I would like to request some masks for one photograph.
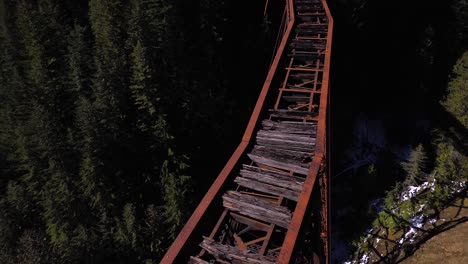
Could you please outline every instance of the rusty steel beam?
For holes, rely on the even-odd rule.
[[[320,167],[326,153],[326,127],[328,96],[331,52],[333,25],[333,19],[327,4],[326,0],[322,0],[323,5],[328,19],[328,28],[326,52],[325,53],[324,69],[322,81],[322,96],[320,99],[320,103],[318,120],[316,145],[314,158],[310,168],[296,207],[278,258],[278,263],[285,264],[290,263],[303,219],[308,205],[313,188],[319,172]],[[329,259],[329,252],[325,252],[327,264]]]
[[[236,165],[249,144],[267,95],[270,89],[272,81],[277,69],[295,22],[292,0],[287,0],[287,3],[289,19],[286,30],[282,38],[281,42],[268,73],[256,104],[241,142],[225,166],[220,173],[191,216],[162,259],[160,263],[174,263],[174,262],[182,249],[186,244],[195,229],[200,223],[201,218],[206,212],[209,206],[217,195],[231,173],[235,165]]]

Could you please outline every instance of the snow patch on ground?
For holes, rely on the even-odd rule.
[[[370,253],[365,253],[367,254],[364,254],[360,260],[360,262],[358,263],[363,264],[367,264],[369,261],[370,257]]]
[[[433,190],[434,192],[435,180],[430,180],[432,181],[427,181],[418,186],[408,186],[406,190],[403,191],[401,195],[402,199],[402,201],[406,201],[417,195],[419,193],[425,190],[430,188],[432,192]]]

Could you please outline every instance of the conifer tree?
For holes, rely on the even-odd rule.
[[[408,185],[417,185],[419,181],[425,180],[425,173],[424,171],[426,167],[427,159],[423,146],[420,143],[410,154],[409,160],[401,163],[401,165],[406,174],[406,178],[405,183]]]
[[[174,239],[178,232],[178,231],[182,226],[184,220],[187,214],[187,208],[189,208],[188,200],[189,194],[189,190],[188,186],[190,179],[190,177],[183,174],[188,165],[185,162],[186,157],[175,157],[171,149],[168,149],[168,159],[163,164],[161,171],[162,184],[163,188],[162,192],[164,201],[164,207],[163,216],[166,223],[170,225],[168,231],[170,237]]]

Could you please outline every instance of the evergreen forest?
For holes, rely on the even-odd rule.
[[[282,2],[269,0],[271,14],[263,16],[265,1],[238,0],[0,0],[0,264],[90,263],[158,263],[239,142],[266,76],[274,47]],[[465,0],[328,0],[335,22],[332,53],[330,113],[331,120],[332,221],[337,239],[349,246],[347,256],[335,256],[341,260],[351,256],[366,228],[380,225],[396,229],[402,224],[388,214],[402,203],[401,193],[434,181],[434,192],[423,200],[433,211],[441,210],[456,197],[465,195],[468,175],[468,6]],[[374,199],[383,199],[384,211],[370,212],[368,202]],[[404,206],[415,208],[415,199],[408,199]],[[412,214],[398,216],[411,221]]]
[[[269,30],[263,16],[263,3],[251,4],[247,11],[244,7],[246,1],[91,0],[87,1],[64,0],[0,0],[0,263],[157,263],[229,156],[245,126],[266,72],[271,54]],[[248,60],[244,68],[236,67]]]

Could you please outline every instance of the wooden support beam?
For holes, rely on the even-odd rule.
[[[238,248],[244,251],[248,250],[247,249],[247,247],[240,237],[235,233],[234,232],[233,236]]]
[[[247,246],[258,243],[259,242],[260,242],[264,241],[267,237],[265,236],[263,237],[262,237],[246,242],[245,245]]]

